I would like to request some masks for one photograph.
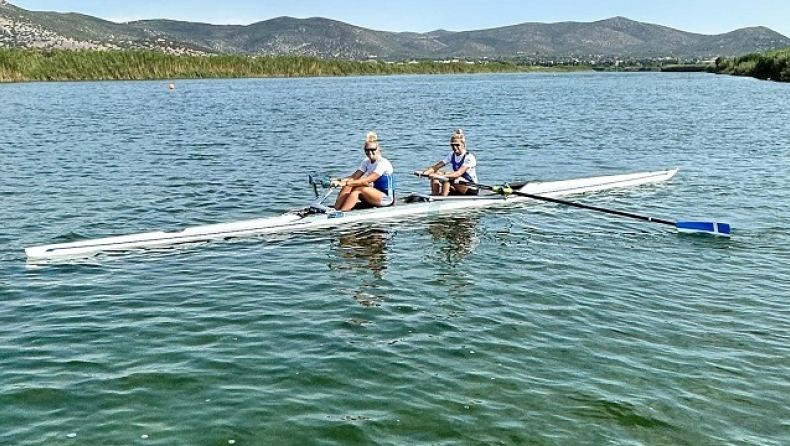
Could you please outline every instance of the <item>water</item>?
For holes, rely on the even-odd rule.
[[[307,444],[782,445],[790,443],[790,239],[788,232],[790,141],[787,85],[703,74],[609,73],[177,81],[173,92],[162,82],[0,84],[0,408],[0,445],[302,445]],[[397,168],[400,192],[427,190],[424,182],[409,173],[440,160],[454,128],[462,127],[480,163],[481,183],[520,179],[556,179],[680,167],[669,183],[577,197],[586,203],[675,220],[729,221],[735,230],[731,240],[673,234],[668,227],[547,204],[407,220],[196,246],[75,263],[26,264],[24,246],[271,216],[302,205],[309,200],[308,173],[350,174],[362,158],[361,145],[367,130],[378,131],[384,152]]]

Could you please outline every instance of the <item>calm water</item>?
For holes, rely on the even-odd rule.
[[[275,445],[336,444],[747,445],[790,444],[790,185],[790,85],[700,74],[624,74],[498,75],[179,81],[171,92],[165,82],[0,84],[0,445]],[[308,202],[312,193],[305,181],[311,171],[344,176],[362,159],[361,143],[368,129],[379,132],[384,152],[397,168],[401,192],[426,190],[426,184],[408,173],[437,161],[447,150],[447,139],[460,126],[481,163],[481,182],[495,183],[516,179],[555,179],[680,167],[680,173],[669,183],[575,198],[586,203],[675,220],[694,219],[731,222],[735,232],[730,240],[678,235],[662,226],[545,204],[204,245],[76,263],[27,265],[22,248],[30,245],[272,216]]]

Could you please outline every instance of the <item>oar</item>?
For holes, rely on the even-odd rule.
[[[722,236],[730,237],[731,228],[728,223],[699,221],[673,221],[617,210],[604,208],[565,200],[541,195],[537,195],[519,191],[515,191],[507,185],[501,186],[489,186],[477,183],[469,182],[465,182],[470,186],[490,190],[505,196],[512,194],[543,201],[615,215],[651,222],[674,226],[679,232],[688,233],[704,233]],[[441,180],[442,176],[434,176]]]

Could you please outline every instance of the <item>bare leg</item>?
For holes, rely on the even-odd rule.
[[[440,196],[445,196],[449,195],[450,187],[450,181],[441,181],[438,179],[433,179],[431,184],[432,186],[432,195],[437,196],[442,195]],[[444,172],[438,172],[439,176],[444,176]]]
[[[436,196],[440,195],[441,183],[436,179],[432,179],[431,182],[432,195]]]
[[[381,191],[369,186],[365,186],[363,187],[358,187],[354,188],[346,195],[344,200],[336,209],[343,211],[351,211],[360,199],[364,202],[376,206],[380,206],[382,200],[383,194]]]
[[[459,184],[454,184],[453,186],[456,191],[461,195],[465,195],[469,188],[467,185]]]
[[[352,186],[344,186],[338,194],[338,195],[335,202],[334,208],[336,209],[340,209],[342,205],[346,200],[349,194],[352,190]]]
[[[344,196],[344,200],[340,203],[338,203],[339,206],[335,208],[340,211],[350,211],[356,204],[359,198],[359,190],[352,189],[349,193]]]
[[[360,193],[360,199],[366,203],[375,206],[381,206],[382,199],[384,195],[381,191],[373,187],[367,187],[361,188]]]

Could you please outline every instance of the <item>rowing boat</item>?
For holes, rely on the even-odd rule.
[[[592,177],[559,181],[512,183],[514,194],[505,195],[483,190],[476,196],[446,197],[435,197],[422,194],[412,194],[398,200],[390,207],[365,209],[342,212],[323,207],[321,203],[332,192],[331,188],[309,206],[283,214],[279,216],[228,223],[191,227],[171,232],[151,232],[29,247],[25,249],[28,260],[49,260],[88,257],[103,253],[115,253],[166,247],[182,244],[232,239],[273,233],[321,228],[329,228],[359,222],[389,219],[419,215],[428,215],[457,210],[510,204],[534,199],[517,193],[545,197],[555,197],[600,191],[666,181],[676,174],[677,169],[659,171]]]
[[[325,208],[319,204],[331,191],[305,208],[288,212],[279,216],[235,222],[192,227],[170,232],[159,231],[29,247],[25,249],[28,260],[46,260],[88,257],[103,253],[115,253],[146,249],[169,247],[175,245],[247,237],[272,233],[334,227],[353,223],[419,215],[428,215],[465,209],[508,204],[533,200],[518,194],[505,195],[482,191],[478,196],[436,197],[419,194],[412,194],[396,201],[393,206],[340,212]],[[519,184],[513,191],[534,195],[554,197],[593,192],[660,182],[668,180],[676,173],[677,169],[546,182],[528,182]]]

